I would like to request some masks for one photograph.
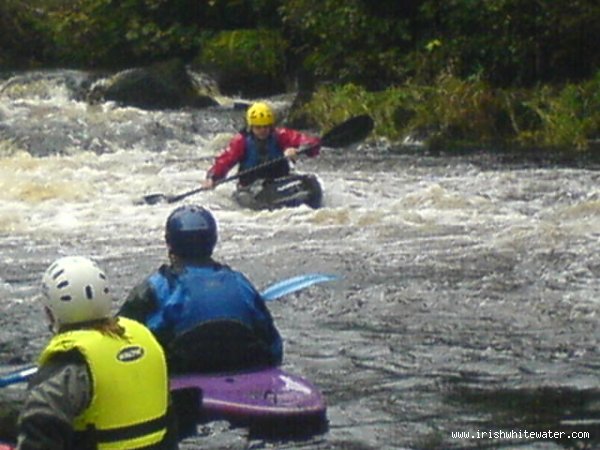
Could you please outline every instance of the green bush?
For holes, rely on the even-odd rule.
[[[371,92],[352,84],[320,88],[307,107],[320,123],[328,126],[353,114],[368,113],[375,119],[375,134],[394,140],[413,134],[427,133],[448,139],[459,140],[481,139],[486,142],[497,139],[502,129],[506,132],[507,115],[503,113],[500,100],[496,97],[495,92],[482,82],[468,82],[449,76],[441,77],[436,86],[427,86],[408,84],[398,87],[392,87],[382,91]]]
[[[570,83],[559,89],[551,86],[545,86],[533,91],[530,100],[524,103],[539,117],[539,125],[522,131],[519,137],[525,143],[555,148],[562,151],[571,151],[584,152],[590,148],[590,141],[600,137],[600,70],[591,80],[578,84]]]
[[[287,44],[278,31],[263,29],[241,29],[243,30],[222,31],[207,39],[203,42],[202,49],[195,63],[203,67],[208,67],[222,71],[243,72],[253,76],[283,77],[285,70],[285,53]]]
[[[302,109],[324,129],[330,128],[336,124],[352,116],[362,114],[368,114],[373,117],[375,124],[374,135],[387,137],[392,140],[401,138],[406,131],[410,121],[414,115],[414,105],[417,100],[417,94],[410,89],[392,88],[376,92],[370,92],[360,86],[351,83],[343,85],[321,86],[315,93],[310,102]]]
[[[600,139],[600,71],[593,79],[579,84],[569,84],[561,88],[545,86],[530,90],[496,89],[479,80],[466,81],[447,75],[440,77],[434,86],[407,84],[376,92],[370,92],[355,84],[321,86],[307,105],[302,110],[309,114],[324,130],[353,115],[369,113],[375,121],[374,135],[397,141],[412,135],[422,136],[429,145],[438,149],[451,149],[486,148],[492,150],[534,148],[550,152],[577,153],[590,151],[592,142]]]

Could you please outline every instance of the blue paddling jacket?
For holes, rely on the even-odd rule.
[[[130,293],[119,314],[145,323],[154,333],[165,349],[171,373],[195,371],[207,372],[239,370],[261,366],[277,365],[281,363],[283,350],[282,339],[260,294],[247,278],[241,273],[211,260],[208,264],[188,265],[176,269],[171,266],[164,265]]]

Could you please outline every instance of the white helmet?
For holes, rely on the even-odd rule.
[[[72,256],[58,259],[47,268],[42,280],[45,303],[50,310],[56,322],[55,326],[59,327],[63,325],[89,321],[108,317],[110,313],[112,300],[110,295],[106,276],[96,263],[87,258],[79,256]]]

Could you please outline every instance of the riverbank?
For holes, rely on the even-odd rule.
[[[348,114],[369,113],[374,119],[376,124],[374,135],[399,143],[419,142],[423,149],[433,154],[490,150],[499,152],[521,152],[525,155],[537,154],[541,157],[565,159],[597,159],[600,155],[600,71],[594,78],[586,82],[556,86],[545,85],[529,89],[505,89],[495,88],[481,80],[467,81],[450,76],[441,76],[434,85],[407,84],[372,93],[357,85],[327,86],[320,87],[300,113],[311,117],[323,127],[329,126]]]

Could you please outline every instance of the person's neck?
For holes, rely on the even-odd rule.
[[[175,269],[179,269],[183,268],[187,266],[207,266],[214,265],[214,260],[212,259],[212,255],[205,256],[191,257],[183,257],[171,254],[170,260],[171,266]]]
[[[101,327],[109,322],[109,318],[101,318],[103,319],[98,319],[70,324],[65,324],[61,325],[57,333],[62,333],[77,330],[95,328]]]

